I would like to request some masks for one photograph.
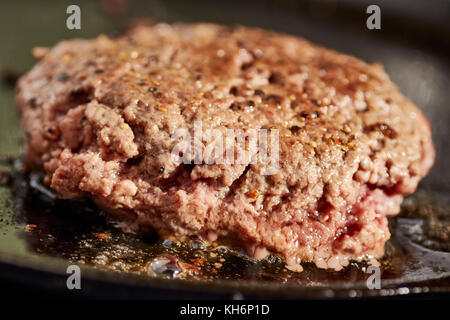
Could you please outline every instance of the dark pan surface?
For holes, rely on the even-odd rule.
[[[0,188],[0,278],[10,283],[56,293],[67,293],[65,269],[72,263],[83,267],[83,294],[93,297],[146,297],[150,298],[199,297],[331,297],[387,296],[408,294],[450,292],[450,171],[447,167],[450,115],[449,105],[450,65],[448,58],[450,46],[449,4],[446,0],[432,3],[417,1],[379,2],[382,12],[382,30],[370,31],[365,27],[365,9],[369,3],[346,1],[280,1],[276,4],[264,1],[214,3],[206,1],[130,1],[121,13],[114,12],[97,2],[78,1],[82,11],[82,30],[70,31],[65,28],[66,7],[74,2],[65,1],[15,2],[3,1],[0,5],[0,68],[3,78],[0,88],[0,143],[1,167],[7,174],[0,176],[5,185]],[[366,264],[354,264],[340,272],[319,270],[307,264],[303,273],[289,272],[278,259],[256,263],[241,253],[232,253],[220,247],[201,248],[198,243],[189,244],[161,243],[155,236],[125,235],[118,231],[110,221],[89,202],[57,201],[40,183],[40,176],[26,173],[20,160],[23,149],[13,98],[13,83],[16,75],[29,69],[33,63],[29,52],[33,46],[50,46],[62,39],[74,37],[92,37],[101,33],[118,34],[130,19],[144,16],[159,21],[207,21],[225,24],[241,24],[266,28],[301,36],[320,44],[358,57],[370,62],[381,62],[403,93],[415,102],[431,120],[437,152],[436,164],[428,177],[422,181],[418,192],[405,201],[401,215],[390,222],[392,238],[387,245],[386,256],[381,262],[382,290],[369,290],[366,285]],[[172,267],[162,273],[156,272],[160,260],[169,261]]]

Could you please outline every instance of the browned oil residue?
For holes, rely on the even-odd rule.
[[[308,263],[304,265],[304,271],[300,273],[289,271],[280,258],[273,256],[261,261],[255,261],[244,254],[216,244],[208,245],[195,238],[183,243],[160,239],[155,235],[127,234],[115,227],[116,223],[112,221],[91,202],[87,200],[61,200],[49,198],[47,193],[42,192],[43,185],[30,187],[30,175],[16,170],[12,184],[14,208],[17,221],[33,227],[26,234],[29,245],[33,251],[49,256],[63,258],[78,264],[85,264],[97,268],[154,277],[206,280],[240,280],[279,283],[293,283],[303,285],[324,287],[333,283],[365,281],[369,275],[364,272],[366,265],[362,263],[353,263],[339,272],[320,269]],[[407,199],[401,215],[423,219],[427,226],[422,238],[413,240],[425,246],[448,251],[448,216],[437,210],[419,194],[417,198]],[[396,242],[395,238],[388,242],[385,256],[382,260],[382,279],[401,279],[406,273],[410,258]],[[32,174],[34,181],[39,181],[42,177]],[[396,220],[392,219],[391,227],[396,228]]]

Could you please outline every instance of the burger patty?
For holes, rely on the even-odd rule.
[[[246,27],[228,27],[211,24],[158,24],[137,27],[115,40],[102,35],[92,40],[73,40],[61,42],[51,49],[38,48],[33,52],[39,63],[18,81],[16,100],[25,134],[27,160],[35,168],[46,172],[45,182],[62,198],[87,197],[121,221],[124,230],[156,230],[162,238],[184,240],[195,237],[243,248],[253,257],[260,259],[271,253],[281,255],[292,270],[301,270],[301,262],[313,262],[320,268],[340,269],[352,260],[372,260],[381,256],[389,236],[387,217],[398,214],[403,195],[412,193],[433,164],[435,155],[429,122],[414,104],[403,96],[378,64],[369,65],[355,58],[317,46],[297,37]],[[269,174],[263,172],[268,164],[251,159],[262,152],[246,143],[233,148],[247,151],[250,156],[232,163],[208,163],[195,161],[195,152],[182,154],[189,162],[181,162],[172,152],[179,142],[173,135],[181,127],[192,133],[197,122],[203,129],[234,130],[266,129],[268,133],[277,132],[278,168]],[[203,140],[196,147],[200,153],[206,151],[207,145]]]

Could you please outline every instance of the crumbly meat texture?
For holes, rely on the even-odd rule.
[[[310,261],[322,268],[340,269],[351,261],[380,257],[390,236],[387,225],[387,216],[398,214],[402,196],[413,192],[421,178],[427,174],[434,161],[430,124],[416,106],[401,94],[379,64],[369,65],[355,58],[314,45],[300,38],[254,28],[221,26],[210,24],[159,24],[149,27],[138,27],[116,40],[102,35],[92,40],[62,41],[50,50],[38,49],[34,52],[40,62],[18,82],[16,99],[25,134],[27,159],[35,168],[46,170],[46,183],[63,198],[90,197],[101,207],[123,221],[125,230],[154,229],[164,238],[185,239],[193,236],[245,248],[252,257],[262,258],[270,252],[282,255],[290,267],[297,268],[301,262]],[[260,162],[229,165],[219,164],[179,164],[170,153],[178,141],[171,138],[177,128],[193,129],[193,121],[201,121],[203,128],[236,129],[275,128],[279,130],[279,171],[271,175],[262,174],[265,165]]]

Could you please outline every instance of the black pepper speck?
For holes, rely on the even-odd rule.
[[[30,105],[33,109],[36,105],[36,98],[34,97],[30,99],[29,102]]]
[[[261,89],[256,89],[254,93],[256,94],[254,95],[263,96],[265,95],[264,91],[260,90]]]
[[[69,78],[69,77],[66,73],[62,73],[62,74],[58,76],[58,81],[64,82],[68,80]]]

